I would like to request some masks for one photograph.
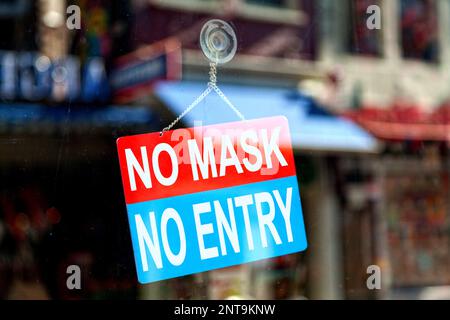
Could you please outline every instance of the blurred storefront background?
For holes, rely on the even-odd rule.
[[[216,299],[233,298],[278,299],[341,299],[450,298],[450,85],[450,0],[128,0],[112,1],[12,0],[0,4],[0,299],[112,299]],[[248,119],[284,114],[289,119],[309,245],[305,252],[146,285],[138,286],[115,146],[116,138],[129,134],[160,131],[202,92],[208,80],[209,63],[199,49],[198,37],[202,26],[209,18],[220,18],[233,24],[239,40],[236,58],[217,69],[220,87]],[[183,119],[181,126],[203,125],[237,120],[218,97],[210,96]],[[67,290],[67,265],[78,264],[83,274],[81,290]],[[367,268],[373,264],[381,267],[381,290],[367,288]],[[367,29],[367,8],[373,4],[381,8],[381,29]],[[80,9],[80,28],[69,28],[67,21],[75,11],[66,10],[73,5]]]

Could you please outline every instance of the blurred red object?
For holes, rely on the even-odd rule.
[[[431,113],[424,112],[419,106],[396,102],[389,108],[378,108],[371,106],[365,106],[360,109],[347,111],[341,115],[354,121],[366,129],[378,138],[388,140],[438,141],[446,141],[450,143],[450,101],[444,104]]]

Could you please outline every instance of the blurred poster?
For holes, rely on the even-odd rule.
[[[401,39],[402,51],[403,57],[407,58],[418,59],[432,62],[437,60],[438,53],[437,12],[437,5],[435,0],[402,0],[400,14]]]
[[[393,287],[413,287],[443,285],[450,285],[450,239],[448,228],[450,224],[449,209],[447,201],[449,193],[449,182],[447,174],[440,163],[425,165],[426,160],[410,161],[403,159],[398,160],[402,168],[420,168],[420,170],[409,169],[401,172],[390,169],[385,179],[386,201],[386,215],[388,223],[388,238],[391,262],[393,270]],[[391,160],[392,168],[399,167]]]
[[[349,48],[351,53],[373,56],[377,56],[381,54],[381,32],[375,29],[371,31],[367,26],[367,20],[369,16],[367,13],[367,8],[372,5],[380,5],[379,0],[350,0],[350,14],[351,20],[349,40]]]

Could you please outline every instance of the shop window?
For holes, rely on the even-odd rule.
[[[401,42],[402,54],[404,58],[413,59],[417,59],[429,62],[433,62],[437,61],[438,55],[438,44],[437,1],[433,0],[402,0],[400,10],[400,22]]]
[[[388,226],[388,237],[391,263],[393,270],[393,286],[399,288],[438,285],[450,285],[449,255],[450,249],[448,229],[450,222],[448,202],[448,173],[438,167],[434,167],[429,163],[423,161],[407,161],[403,159],[396,163],[391,160],[389,164],[391,168],[410,168],[411,172],[390,171],[385,180],[386,200],[386,215]],[[419,167],[421,171],[416,171]]]
[[[379,0],[349,0],[349,14],[348,41],[348,47],[350,53],[368,56],[380,56],[382,51],[382,41],[381,37],[382,35],[381,30],[373,29],[372,30],[367,27],[367,20],[369,16],[367,13],[367,8],[372,5],[381,5]]]

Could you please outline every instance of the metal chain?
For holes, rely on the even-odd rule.
[[[212,87],[214,91],[218,94],[220,98],[225,101],[225,102],[235,113],[240,119],[240,120],[244,121],[245,119],[245,118],[241,112],[236,108],[226,96],[216,84],[210,84],[210,87]]]
[[[217,64],[213,62],[210,62],[210,70],[209,72],[210,80],[208,84],[211,85],[215,86],[217,82],[217,67],[216,69]]]
[[[245,118],[242,114],[231,102],[226,96],[220,89],[217,85],[217,63],[210,62],[210,69],[209,73],[210,79],[207,87],[202,94],[183,111],[179,116],[160,132],[160,137],[167,131],[174,127],[180,120],[196,106],[213,90],[217,93],[220,98],[230,107],[241,120],[245,120]]]
[[[220,89],[217,85],[217,63],[213,62],[210,62],[210,72],[209,70],[210,80],[208,86],[213,88],[214,91],[218,94],[220,98],[225,101],[225,102],[236,114],[241,120],[245,120],[245,118],[242,114],[231,102],[226,96]]]
[[[179,116],[166,127],[160,132],[160,136],[162,136],[164,132],[168,131],[169,130],[173,127],[188,113],[196,106],[211,92],[213,88],[210,86],[208,86],[201,95],[197,97],[197,99],[188,106]]]

